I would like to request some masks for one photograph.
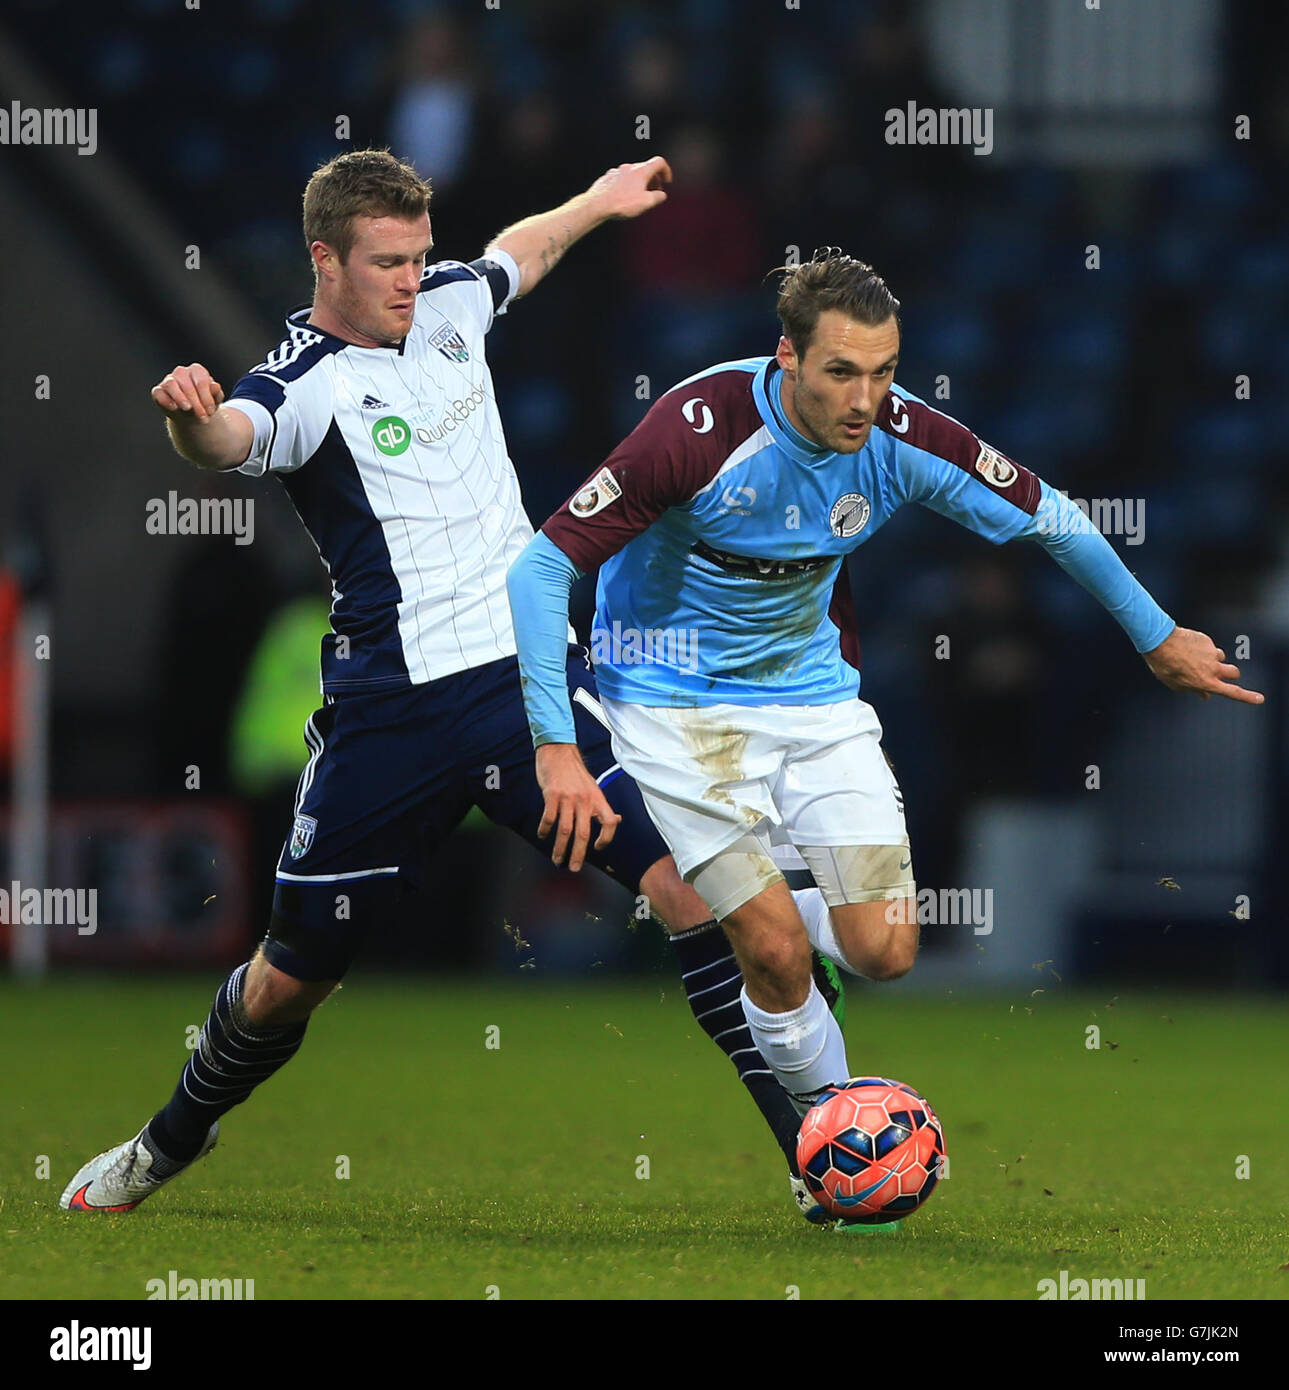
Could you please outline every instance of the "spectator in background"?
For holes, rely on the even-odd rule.
[[[1012,558],[981,552],[965,559],[958,604],[933,620],[934,630],[923,634],[927,683],[937,723],[944,733],[933,839],[944,850],[943,881],[951,881],[960,853],[959,835],[972,807],[983,798],[1025,795],[1044,751],[1043,694],[1054,655],[1048,632],[1032,604]]]
[[[709,362],[739,357],[753,328],[765,331],[763,300],[758,287],[771,261],[762,248],[756,204],[751,194],[722,177],[722,151],[716,135],[707,126],[691,125],[680,128],[666,146],[675,177],[666,203],[659,208],[658,227],[641,232],[634,226],[623,229],[621,273],[626,284],[628,307],[622,327],[624,347],[629,345],[633,371],[647,375],[659,393]],[[622,398],[621,423],[629,430],[639,418],[640,401],[629,394]]]
[[[624,255],[627,277],[636,293],[647,294],[657,291],[677,295],[707,297],[731,290],[740,291],[756,287],[766,265],[758,231],[758,210],[751,194],[722,178],[722,151],[715,133],[701,124],[681,127],[668,142],[667,156],[675,177],[666,202],[648,227],[636,222],[625,229]]]
[[[619,75],[617,81],[608,83],[608,119],[597,123],[599,136],[605,153],[617,148],[622,139],[637,138],[647,142],[649,153],[663,150],[685,112],[684,101],[687,88],[676,47],[670,40],[657,35],[645,35],[635,39],[619,57]],[[641,117],[648,118],[648,130],[642,130],[638,124]]]
[[[469,176],[468,208],[461,209],[486,221],[488,237],[513,220],[520,209],[536,205],[569,182],[571,135],[565,113],[551,93],[533,90],[498,112],[481,130]],[[503,178],[496,178],[498,168],[504,172]]]
[[[833,96],[820,86],[800,90],[769,137],[764,172],[765,210],[776,236],[783,246],[797,245],[802,259],[808,259],[815,246],[838,241],[840,227],[853,224],[856,202],[869,196],[872,151],[864,151],[855,131],[844,129],[843,114]],[[864,254],[878,255],[870,244],[872,235],[865,233]]]
[[[555,508],[582,480],[586,459],[600,452],[612,427],[608,417],[605,338],[612,326],[604,306],[616,301],[615,256],[619,227],[604,228],[602,240],[587,240],[577,257],[562,261],[559,293],[544,301],[540,316],[505,316],[490,338],[490,363],[499,396],[508,402],[507,431],[530,516]],[[583,177],[578,163],[588,155],[582,136],[555,92],[535,87],[510,102],[495,104],[479,125],[472,160],[457,189],[451,225],[451,239],[435,249],[443,256],[474,255],[465,248],[486,244],[531,207],[575,191]],[[566,353],[577,352],[577,376],[566,371]]]
[[[469,157],[476,119],[477,79],[465,55],[457,21],[448,15],[433,14],[420,18],[412,28],[406,47],[405,77],[395,97],[390,119],[390,137],[393,150],[413,164],[422,177],[432,181],[438,199],[459,179]]]
[[[967,188],[976,172],[970,167],[970,152],[949,146],[920,147],[916,166],[910,167],[907,150],[885,143],[886,111],[905,108],[910,100],[929,108],[957,104],[951,92],[944,91],[935,77],[925,47],[924,26],[904,3],[889,3],[877,17],[856,26],[849,36],[838,34],[838,91],[845,106],[844,128],[857,156],[906,185],[912,180],[936,180],[938,190],[943,192],[947,183]]]
[[[794,81],[783,94],[779,118],[766,136],[764,216],[777,243],[798,245],[803,259],[817,246],[857,237],[858,252],[886,266],[888,275],[913,289],[928,270],[922,258],[938,254],[944,233],[942,208],[952,207],[958,194],[969,199],[979,171],[971,167],[971,154],[953,146],[920,146],[912,159],[907,148],[886,144],[887,110],[905,108],[911,99],[926,108],[958,105],[951,93],[941,91],[927,61],[919,20],[904,4],[890,3],[875,16],[838,29],[826,66],[813,59],[804,72],[827,71],[830,81]]]

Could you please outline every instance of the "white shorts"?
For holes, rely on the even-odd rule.
[[[615,757],[639,787],[649,812],[684,877],[748,833],[764,834],[772,845],[862,846],[869,845],[908,846],[902,796],[880,746],[881,726],[873,707],[858,698],[824,705],[657,707],[617,701],[600,694],[610,724]]]

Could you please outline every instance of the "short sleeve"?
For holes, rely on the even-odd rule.
[[[519,288],[519,269],[512,257],[498,248],[493,249],[471,264],[454,261],[437,262],[426,266],[419,285],[419,292],[445,301],[454,311],[449,316],[467,315],[485,335],[492,325],[496,314],[502,313]]]
[[[504,313],[509,304],[518,293],[521,277],[518,264],[509,253],[498,247],[492,247],[480,258],[471,263],[471,267],[485,277],[492,293],[494,314]]]
[[[239,379],[225,404],[244,413],[255,428],[250,454],[237,471],[253,477],[270,472],[291,472],[303,466],[318,448],[333,418],[332,381],[324,366],[319,365],[293,381],[284,381],[259,368]]]

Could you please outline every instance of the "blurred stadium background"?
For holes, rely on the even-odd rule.
[[[82,4],[11,0],[0,22],[0,92],[24,105],[97,108],[98,152],[11,145],[0,165],[6,331],[0,344],[5,430],[0,571],[0,880],[98,889],[98,933],[49,932],[55,967],[209,967],[242,958],[265,928],[272,862],[287,830],[328,592],[315,552],[277,485],[203,476],[173,455],[147,391],[175,362],[204,361],[227,387],[279,339],[281,318],[312,290],[299,228],[299,195],[310,170],[345,147],[388,144],[433,181],[436,254],[470,260],[503,225],[572,196],[608,165],[664,153],[677,175],[666,206],[642,220],[598,230],[490,334],[490,362],[530,516],[539,523],[627,432],[661,390],[710,362],[774,351],[772,266],[832,243],[874,262],[904,303],[903,383],[1076,497],[1145,499],[1145,543],[1114,545],[1174,618],[1212,634],[1269,700],[1261,710],[1167,694],[1096,604],[1032,544],[995,549],[929,513],[908,509],[852,561],[867,697],[877,707],[904,791],[920,886],[994,889],[993,932],[934,926],[906,990],[1014,983],[1045,961],[1067,982],[1125,980],[1263,988],[1289,985],[1277,872],[1289,814],[1284,698],[1289,640],[1289,239],[1286,15],[1275,5],[1133,0],[1090,12],[1080,0],[804,0],[800,8],[719,0],[643,5],[572,0],[428,5],[401,0]],[[670,969],[654,929],[624,930],[631,901],[607,883],[558,875],[521,844],[472,819],[436,861],[434,880],[359,964],[515,974]],[[993,109],[994,151],[887,145],[885,111],[908,104]],[[145,507],[170,494],[255,497],[255,540],[148,534]],[[50,660],[30,661],[35,634],[51,637]],[[49,709],[46,783],[38,712]]]

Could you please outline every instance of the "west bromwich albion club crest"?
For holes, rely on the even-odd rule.
[[[858,534],[867,523],[871,514],[871,507],[867,498],[860,493],[849,493],[844,495],[835,502],[830,512],[829,523],[833,534],[841,538],[849,538]]]
[[[289,848],[290,857],[294,860],[303,857],[312,845],[317,826],[316,818],[306,815],[299,815],[295,818]]]
[[[430,346],[437,349],[451,360],[461,363],[469,361],[469,352],[459,333],[450,322],[446,323],[431,336]]]

